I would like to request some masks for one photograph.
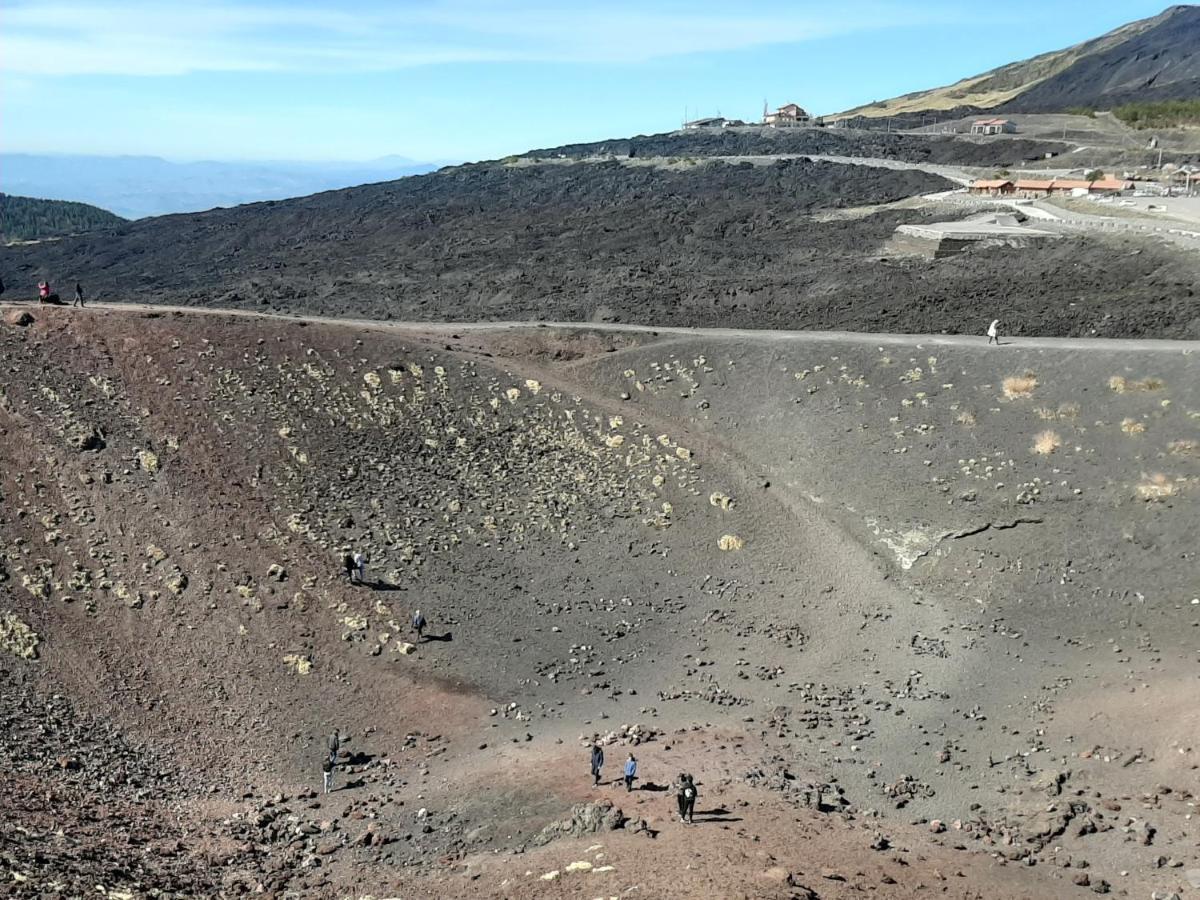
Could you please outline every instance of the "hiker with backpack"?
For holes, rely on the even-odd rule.
[[[695,805],[698,794],[693,777],[689,774],[681,774],[679,782],[679,788],[677,794],[677,802],[681,823],[692,824]]]

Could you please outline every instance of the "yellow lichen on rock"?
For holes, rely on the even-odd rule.
[[[712,506],[722,509],[729,509],[733,503],[733,499],[722,492],[716,491],[710,494],[709,501]]]
[[[40,638],[27,624],[17,617],[15,613],[8,612],[0,615],[0,648],[22,659],[36,659],[38,654],[37,649]]]
[[[283,662],[290,667],[299,675],[307,675],[311,673],[312,669],[312,661],[306,656],[298,654],[288,654],[283,657]]]
[[[126,606],[132,609],[136,609],[141,607],[143,603],[143,598],[140,592],[130,587],[124,581],[119,581],[114,586],[113,591],[116,597],[122,601]]]
[[[740,550],[744,547],[745,541],[737,535],[729,534],[724,534],[718,540],[718,546],[721,551],[736,551]]]
[[[160,465],[159,458],[153,451],[147,450],[139,450],[136,456],[141,469],[152,474],[157,473]]]

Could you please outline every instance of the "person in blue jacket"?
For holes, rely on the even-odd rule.
[[[638,763],[634,755],[630,752],[624,766],[624,779],[626,786],[627,792],[632,791],[632,785],[637,776]]]

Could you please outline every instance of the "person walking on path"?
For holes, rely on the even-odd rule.
[[[42,281],[38,283],[39,301],[39,305],[44,304],[48,301],[50,294],[50,285],[48,281]]]
[[[81,308],[85,307],[84,300],[84,293],[80,282],[77,281],[75,285],[73,306],[77,306]]]
[[[336,727],[329,737],[327,745],[328,749],[328,758],[331,763],[336,763],[341,744],[341,738],[338,730]]]
[[[324,793],[328,794],[332,791],[332,787],[335,768],[335,764],[331,758],[325,758],[322,763],[323,781],[323,787]]]
[[[638,764],[636,758],[630,752],[624,766],[624,779],[626,786],[627,792],[630,792],[634,781],[637,777],[637,772]]]
[[[680,786],[677,796],[677,801],[681,823],[693,824],[693,815],[698,792],[695,786],[693,778],[690,774],[683,774],[680,780]]]
[[[353,561],[357,575],[357,582],[361,584],[365,583],[365,566],[368,561],[368,557],[362,550],[354,552]]]
[[[343,556],[342,561],[346,576],[349,582],[353,583],[355,578],[355,564],[353,555],[347,551]]]
[[[601,776],[601,772],[604,762],[604,754],[602,749],[598,743],[593,743],[591,750],[591,771],[594,781],[594,785],[599,785]]]
[[[412,619],[412,627],[417,635],[418,641],[423,640],[423,632],[427,624],[427,622],[420,610],[417,610]]]
[[[990,324],[987,329],[988,344],[991,345],[993,343],[999,345],[998,331],[999,319],[994,319]]]

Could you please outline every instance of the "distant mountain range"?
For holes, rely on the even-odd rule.
[[[27,198],[0,193],[0,240],[10,241],[33,240],[82,233],[124,224],[125,220],[108,211],[84,203]]]
[[[425,163],[393,155],[368,162],[201,162],[179,163],[152,156],[47,155],[0,153],[0,192],[49,199],[79,201],[101,207],[128,219],[233,206],[255,201],[278,200],[429,172],[439,167],[438,163]]]
[[[1200,6],[1173,6],[1157,16],[1130,23],[1097,38],[1076,45],[1011,64],[938,88],[913,93],[852,109],[831,118],[882,118],[933,112],[966,115],[981,111],[1020,113],[1062,112],[1074,108],[1109,109],[1126,103],[1200,98]]]

